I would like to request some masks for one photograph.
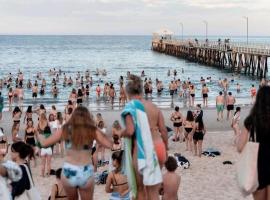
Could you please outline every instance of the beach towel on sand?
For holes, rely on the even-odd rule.
[[[129,114],[132,116],[135,128],[135,132],[134,134],[136,139],[137,151],[137,157],[138,169],[143,177],[143,185],[149,186],[158,184],[162,182],[162,176],[157,157],[156,152],[155,152],[150,129],[147,116],[143,104],[137,100],[133,100],[127,104],[124,109],[121,116],[124,122],[125,117]],[[137,196],[137,192],[135,175],[132,160],[132,142],[131,138],[124,138],[124,160],[123,164],[124,164],[123,168],[127,176],[132,196],[135,197]]]

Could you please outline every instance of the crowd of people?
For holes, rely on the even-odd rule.
[[[23,75],[20,71],[16,80],[16,90],[9,89],[8,100],[11,108],[15,97],[19,102],[12,111],[12,119],[11,136],[12,144],[9,148],[8,136],[1,127],[0,132],[0,154],[1,158],[0,175],[11,181],[9,195],[11,199],[19,199],[29,191],[32,186],[31,168],[37,166],[37,159],[41,159],[40,174],[43,178],[56,174],[56,183],[52,185],[50,199],[93,199],[94,189],[99,166],[108,165],[109,172],[104,190],[111,195],[110,199],[115,200],[144,199],[155,200],[160,198],[165,199],[177,199],[181,178],[175,171],[177,167],[177,163],[174,157],[168,155],[168,135],[162,112],[148,97],[153,89],[151,79],[142,79],[144,71],[140,77],[129,73],[125,84],[122,76],[119,81],[120,85],[119,102],[125,106],[121,114],[124,126],[118,121],[114,121],[110,134],[101,112],[94,116],[83,104],[84,99],[89,95],[91,84],[90,72],[86,72],[83,78],[78,72],[76,82],[81,86],[71,91],[64,112],[60,112],[55,105],[48,109],[42,103],[36,110],[30,105],[24,112],[23,107]],[[223,121],[223,109],[227,108],[227,120],[231,120],[231,124],[236,136],[235,143],[241,151],[250,131],[256,130],[258,141],[262,143],[259,164],[259,178],[260,186],[254,197],[259,200],[263,196],[269,197],[269,167],[265,167],[269,149],[268,124],[263,122],[269,118],[269,87],[264,79],[258,92],[254,85],[250,90],[251,100],[254,105],[250,115],[245,122],[245,129],[241,132],[240,123],[240,107],[235,107],[236,100],[229,88],[228,80],[220,80],[221,91],[216,99],[217,121]],[[195,86],[189,81],[182,81],[180,79],[171,81],[169,88],[170,96],[179,95],[189,99],[190,108],[195,108],[195,111],[188,110],[185,116],[181,113],[180,109],[177,105],[170,117],[174,128],[173,142],[185,142],[186,150],[191,152],[196,156],[201,156],[203,141],[207,130],[203,120],[203,113],[201,104],[195,105]],[[103,96],[113,104],[116,93],[113,83],[105,83]],[[208,107],[208,92],[207,81],[212,81],[210,76],[207,80],[201,79],[202,88],[203,106]],[[53,75],[52,93],[56,98],[58,93],[57,86],[60,71],[50,70],[49,74]],[[56,158],[61,157],[64,161],[60,169],[52,169],[52,157]],[[39,92],[37,82],[32,85],[31,81],[27,81],[27,87],[32,89],[34,100]],[[0,124],[4,105],[4,99],[0,91]],[[163,86],[161,80],[156,80],[157,92],[162,92]],[[3,81],[0,85],[11,87],[12,77]],[[8,166],[4,161],[9,149],[12,161]],[[46,87],[46,83],[40,72],[36,77],[42,81],[41,89]],[[72,78],[64,78],[64,84],[69,85],[73,84]],[[97,85],[96,92],[97,98],[101,97],[101,86]],[[109,164],[105,159],[107,150],[111,153]],[[20,135],[20,129],[24,129],[24,135]],[[10,175],[14,171],[18,173],[14,176]]]

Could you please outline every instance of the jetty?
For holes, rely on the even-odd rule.
[[[193,62],[216,67],[220,69],[227,69],[232,72],[240,74],[240,73],[252,76],[256,76],[259,78],[266,78],[268,70],[268,65],[267,61],[270,56],[270,45],[237,43],[231,42],[228,38],[224,41],[219,40],[217,41],[208,41],[207,39],[204,41],[200,41],[196,39],[192,40],[177,40],[172,37],[172,32],[166,30],[160,33],[154,33],[152,39],[152,49],[153,51],[181,58]]]

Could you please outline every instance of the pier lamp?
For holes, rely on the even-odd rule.
[[[243,17],[246,21],[246,33],[247,41],[247,45],[249,42],[249,18],[247,16],[243,16]]]
[[[184,26],[182,22],[180,22],[181,30],[181,36],[183,42],[183,38]]]
[[[208,21],[204,20],[203,23],[205,24],[206,32],[206,39],[208,39]]]

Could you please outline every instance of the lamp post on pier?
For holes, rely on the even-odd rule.
[[[243,17],[246,21],[246,36],[247,38],[246,37],[247,41],[247,45],[249,42],[249,18],[247,16],[243,16]]]
[[[203,23],[205,24],[205,28],[206,30],[205,29],[206,33],[205,31],[206,41],[208,38],[208,21],[204,20]]]
[[[183,42],[183,38],[184,26],[182,22],[180,22],[181,30],[181,38]]]

